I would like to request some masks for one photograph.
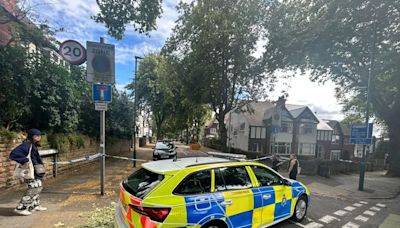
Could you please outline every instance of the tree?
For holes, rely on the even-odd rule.
[[[132,96],[137,96],[136,101],[143,106],[149,106],[152,113],[152,118],[155,123],[157,138],[163,138],[163,125],[169,116],[172,115],[172,103],[171,103],[173,95],[171,90],[174,85],[168,80],[171,73],[173,73],[166,58],[158,54],[152,54],[147,56],[142,60],[137,73],[137,78],[126,87],[132,91],[133,91]],[[135,83],[137,83],[136,87],[137,91],[135,91]]]
[[[21,127],[20,122],[29,112],[28,100],[29,94],[29,88],[27,84],[30,77],[30,72],[26,67],[26,51],[21,47],[0,46],[0,108],[1,106],[0,115],[0,125],[5,127],[9,130]]]
[[[100,11],[97,15],[92,17],[96,22],[100,23],[104,23],[110,35],[117,39],[122,39],[124,34],[126,25],[132,22],[136,32],[137,31],[140,33],[148,33],[148,32],[156,29],[156,18],[160,15],[162,11],[161,6],[161,0],[96,0],[97,3],[100,9]]]
[[[226,146],[227,130],[224,122],[225,116],[236,104],[239,99],[255,99],[264,94],[263,73],[264,69],[259,59],[253,56],[256,50],[256,45],[262,34],[261,20],[268,11],[268,5],[264,1],[252,0],[243,1],[237,0],[199,0],[189,4],[181,3],[179,7],[180,15],[171,37],[164,48],[164,52],[180,60],[184,77],[182,79],[186,94],[191,101],[196,104],[208,104],[213,110],[219,123],[219,131],[222,144]]]
[[[339,99],[346,99],[351,96],[363,101],[358,103],[364,108],[367,94],[365,89],[368,84],[368,75],[371,69],[370,99],[373,114],[387,125],[390,141],[391,165],[387,174],[400,176],[400,119],[398,115],[400,111],[400,68],[399,64],[400,58],[400,31],[397,27],[400,23],[400,1],[384,0],[379,1],[367,0],[353,0],[337,1],[320,0],[304,1],[288,0],[279,5],[265,25],[268,30],[265,59],[271,72],[277,69],[294,69],[311,70],[311,79],[316,80],[333,80],[338,87],[337,92]]]
[[[109,111],[106,116],[107,126],[106,131],[111,135],[121,138],[127,138],[127,139],[131,137],[133,133],[133,102],[129,98],[129,96],[124,92],[115,91],[113,97],[113,101],[108,105],[110,106]]]

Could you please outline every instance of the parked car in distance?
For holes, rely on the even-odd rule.
[[[207,157],[192,157],[190,158],[180,158],[175,161],[169,160],[155,161],[142,164],[142,168],[128,176],[120,185],[120,199],[115,210],[115,227],[164,227],[168,228],[185,227],[214,228],[256,227],[267,227],[290,218],[298,222],[304,219],[310,202],[310,191],[305,185],[297,181],[288,179],[263,164],[250,161],[231,161],[223,158]]]
[[[164,142],[160,141],[156,143],[156,144],[153,151],[153,160],[170,159],[175,157],[176,155],[177,157],[176,147],[174,143],[172,142]]]

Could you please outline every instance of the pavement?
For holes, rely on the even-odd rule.
[[[126,176],[135,170],[131,161],[112,159],[107,159],[106,166],[105,196],[100,196],[99,163],[95,162],[91,165],[72,170],[68,173],[44,181],[44,189],[41,195],[42,205],[49,209],[45,212],[35,212],[30,216],[18,216],[12,212],[25,190],[24,188],[1,191],[0,196],[0,227],[75,227],[79,227],[87,223],[87,212],[93,211],[97,208],[109,206],[118,199],[118,190],[120,181]],[[356,203],[360,200],[367,199],[374,203],[377,199],[384,199],[384,202],[392,202],[400,192],[400,178],[391,178],[383,176],[384,172],[367,172],[365,180],[365,191],[358,191],[358,175],[341,175],[328,178],[316,176],[306,176],[300,175],[298,179],[308,186],[316,200],[313,202],[326,210],[326,205],[341,207],[347,202]],[[398,227],[400,211],[397,211],[400,203],[394,204],[394,210],[380,219],[381,228]],[[206,156],[205,151],[215,151],[204,147],[199,151],[192,151],[187,146],[179,145],[178,156],[182,157],[191,156]],[[137,158],[150,160],[152,156],[151,145],[146,148],[139,148]],[[277,226],[291,227],[291,225],[305,227],[304,223],[299,225],[288,223],[283,223]],[[315,219],[319,216],[322,209],[318,208],[315,212]],[[132,157],[131,153],[127,152],[121,156]],[[136,167],[140,167],[140,161]]]

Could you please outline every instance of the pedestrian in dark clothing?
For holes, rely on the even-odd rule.
[[[44,165],[38,151],[37,147],[40,146],[41,132],[37,129],[31,129],[27,132],[28,134],[27,139],[21,144],[12,150],[9,156],[10,159],[15,161],[25,168],[28,168],[30,162],[32,163],[31,167],[39,165]],[[19,204],[14,211],[21,215],[30,215],[32,211],[44,211],[48,209],[40,205],[39,195],[42,190],[42,179],[44,175],[44,172],[38,173],[40,169],[34,168],[34,173],[33,178],[30,177],[24,178],[24,182],[27,184],[28,188],[27,192],[22,197]],[[30,159],[28,155],[29,155],[30,153]]]
[[[272,165],[272,169],[273,169],[278,172],[279,168],[279,167],[281,164],[279,159],[280,157],[279,155],[275,155],[273,156]]]
[[[290,156],[289,167],[289,178],[291,179],[296,180],[298,172],[298,162],[295,154],[291,154]]]

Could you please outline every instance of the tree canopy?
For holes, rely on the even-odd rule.
[[[97,3],[101,11],[95,16],[92,18],[97,22],[104,23],[110,35],[117,39],[122,39],[125,31],[128,24],[132,23],[136,31],[140,33],[146,33],[156,29],[156,19],[162,12],[161,3],[163,2],[160,0],[96,0]]]
[[[180,61],[184,77],[182,80],[188,99],[195,103],[209,105],[215,113],[220,125],[220,136],[225,146],[227,135],[224,120],[226,115],[236,104],[239,99],[256,99],[263,95],[264,70],[262,63],[255,55],[257,44],[261,37],[263,30],[261,25],[262,19],[268,11],[268,5],[264,1],[252,0],[244,1],[234,0],[198,0],[189,4],[181,3],[178,8],[180,12],[180,16],[171,36],[164,48],[164,53],[173,56]]]
[[[390,139],[392,164],[388,174],[400,175],[400,120],[397,115],[400,111],[400,79],[399,75],[400,71],[399,63],[400,59],[400,2],[389,0],[376,1],[370,0],[350,0],[340,1],[318,0],[303,1],[287,0],[278,5],[270,19],[264,23],[268,30],[266,50],[264,56],[270,72],[280,69],[296,69],[311,70],[311,79],[320,81],[331,80],[337,84],[337,95],[343,102],[352,102],[365,107],[367,98],[366,88],[368,84],[368,76],[371,70],[372,79],[370,85],[370,101],[372,105],[372,113],[387,125]],[[365,102],[354,102],[354,100],[360,100]]]

